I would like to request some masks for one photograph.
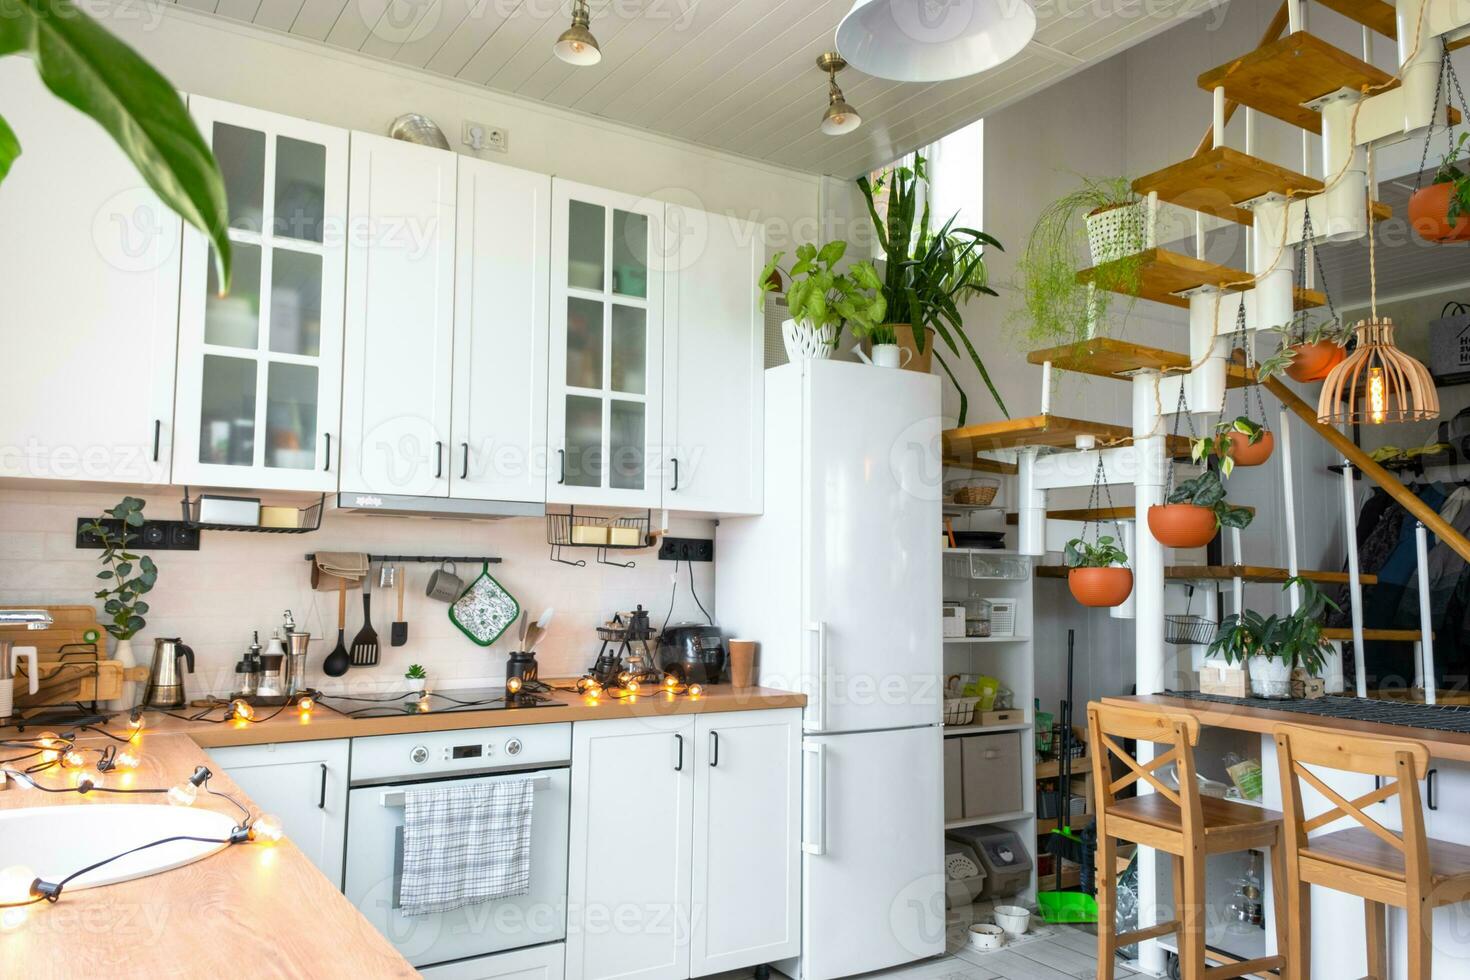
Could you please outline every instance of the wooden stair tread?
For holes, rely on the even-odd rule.
[[[1189,308],[1189,299],[1175,294],[1204,286],[1216,286],[1240,292],[1249,286],[1225,284],[1248,282],[1252,277],[1245,271],[1219,265],[1166,249],[1154,248],[1143,253],[1143,263],[1139,278],[1138,297],[1181,308]],[[1323,306],[1327,302],[1324,294],[1315,290],[1305,290],[1294,287],[1296,309],[1304,309]],[[1095,278],[1099,266],[1077,272],[1077,281],[1088,282]]]
[[[973,457],[977,452],[1036,447],[1063,449],[1074,449],[1077,436],[1091,435],[1100,443],[1120,444],[1132,441],[1132,429],[1121,425],[1073,419],[1054,415],[1038,415],[944,430],[942,438],[944,459]],[[1188,455],[1188,438],[1169,436],[1169,452],[1176,455]]]
[[[1391,39],[1396,39],[1397,35],[1395,6],[1382,0],[1320,0],[1322,5],[1346,17],[1351,20]]]
[[[1373,87],[1373,95],[1397,86],[1398,82],[1389,74],[1305,31],[1297,31],[1200,75],[1197,84],[1208,92],[1223,86],[1226,98],[1320,135],[1322,124],[1320,113],[1303,105],[1344,88],[1356,90]]]
[[[1106,508],[1085,508],[1054,510],[1047,511],[1046,516],[1048,520],[1089,521],[1093,522],[1130,521],[1135,519],[1136,508],[1132,506]],[[1019,515],[1014,512],[1007,512],[1005,520],[1008,526],[1018,526]]]
[[[1054,368],[1106,378],[1127,379],[1130,374],[1141,370],[1178,371],[1187,370],[1191,362],[1186,354],[1104,337],[1097,337],[1075,343],[1028,353],[1027,361],[1038,366],[1050,361]],[[1234,388],[1246,386],[1252,379],[1251,374],[1241,365],[1231,364],[1227,377],[1227,387]]]
[[[1365,641],[1373,640],[1378,641],[1399,641],[1418,642],[1421,638],[1422,634],[1420,630],[1381,629],[1363,629],[1363,637]],[[1353,637],[1352,629],[1343,627],[1330,627],[1323,630],[1323,637],[1330,640],[1345,641],[1351,641]]]
[[[946,454],[941,462],[943,466],[1001,475],[1017,475],[1020,467],[1014,463],[980,457],[950,456]]]

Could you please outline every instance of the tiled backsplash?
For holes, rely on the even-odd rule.
[[[402,688],[402,673],[411,662],[425,665],[435,686],[467,686],[502,683],[512,634],[485,649],[473,644],[448,620],[448,606],[423,594],[432,565],[408,564],[404,606],[410,640],[400,648],[388,646],[390,625],[396,617],[396,592],[372,591],[372,621],[380,640],[380,665],[353,669],[340,680],[322,676],[319,664],[335,643],[337,594],[311,591],[305,554],[318,550],[402,554],[497,555],[504,560],[490,570],[532,617],[551,606],[556,615],[537,652],[543,676],[574,676],[586,670],[600,647],[593,628],[615,611],[645,605],[657,626],[668,612],[674,562],[658,561],[654,550],[630,553],[635,569],[599,566],[593,549],[568,549],[589,564],[580,568],[550,562],[543,518],[490,521],[437,520],[344,514],[329,509],[319,532],[300,535],[205,532],[199,552],[154,551],[159,572],[144,630],[134,642],[140,662],[146,663],[156,636],[178,636],[195,649],[197,673],[189,678],[191,696],[228,693],[235,681],[234,667],[258,628],[263,646],[288,607],[315,638],[308,657],[311,683],[326,690]],[[36,491],[0,488],[0,604],[95,604],[97,552],[74,548],[76,517],[97,515],[120,500],[121,492]],[[689,566],[680,564],[672,622],[704,620],[689,590]],[[171,488],[137,495],[147,500],[146,517],[178,519],[180,493]],[[694,564],[694,583],[703,606],[715,615],[713,564]],[[712,521],[673,519],[671,534],[712,538]],[[362,623],[361,592],[350,591],[345,639],[349,645]],[[480,570],[460,566],[459,573],[468,580]]]

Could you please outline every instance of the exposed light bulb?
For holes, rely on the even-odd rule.
[[[61,757],[61,763],[64,768],[78,769],[84,765],[84,757],[80,752],[74,749],[68,749]]]
[[[129,770],[136,769],[140,763],[139,757],[130,751],[125,750],[117,753],[114,758],[113,763],[116,768],[122,770]]]
[[[232,717],[239,720],[250,721],[254,719],[255,715],[254,709],[248,702],[243,699],[236,699],[230,703],[230,712]]]
[[[101,774],[94,769],[84,768],[77,772],[75,778],[75,787],[84,794],[93,789],[104,787],[104,780]]]
[[[625,686],[632,680],[632,675],[627,671],[622,671],[618,676],[618,680],[621,685]]]
[[[27,903],[35,899],[35,894],[32,889],[34,884],[38,879],[36,874],[30,867],[22,865],[13,865],[0,871],[0,905],[18,905]]]
[[[303,696],[298,702],[298,711],[304,715],[310,714],[315,709],[315,703],[313,698],[309,696]]]
[[[1374,366],[1370,370],[1368,384],[1370,419],[1373,424],[1382,424],[1386,417],[1386,394],[1382,368]]]
[[[130,719],[128,725],[131,730],[135,732],[141,731],[143,724],[142,716]]]
[[[188,779],[168,789],[167,797],[168,801],[171,805],[181,806],[192,806],[196,800],[198,791],[196,786]]]
[[[664,679],[664,684],[666,688],[673,689],[677,687],[678,683],[678,679],[672,674],[667,674]]]
[[[44,748],[57,748],[65,744],[57,733],[48,730],[40,733],[37,737],[37,743]]]
[[[688,693],[691,698],[697,698],[703,693],[703,689],[701,685],[697,684],[691,684],[688,688]]]
[[[522,690],[523,683],[521,678],[515,677],[507,679],[506,686],[507,692],[512,695],[517,694]]]
[[[262,814],[252,822],[249,829],[251,840],[263,843],[276,843],[284,837],[284,828],[279,818],[272,814]]]
[[[635,680],[629,680],[625,686],[627,691],[631,693],[637,693],[640,689],[639,683]]]
[[[592,682],[591,678],[585,675],[577,679],[576,686],[579,691],[585,691],[591,686]]]

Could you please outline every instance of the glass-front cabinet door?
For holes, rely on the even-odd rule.
[[[226,186],[234,267],[231,289],[221,296],[212,247],[204,235],[186,228],[183,254],[173,475],[176,483],[268,489],[331,491],[337,487],[346,231],[348,136],[347,131],[202,97],[190,97],[190,110],[219,162]]]
[[[548,502],[659,507],[661,494],[663,287],[663,203],[559,180],[553,182],[551,339],[548,420]]]

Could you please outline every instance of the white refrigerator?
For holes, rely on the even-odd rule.
[[[773,368],[766,373],[764,512],[760,517],[723,518],[716,532],[716,598],[720,624],[729,636],[758,640],[760,683],[807,693],[803,738],[802,951],[799,961],[777,965],[800,980],[828,980],[915,961],[944,952],[942,729],[940,384],[936,376],[825,359]]]

